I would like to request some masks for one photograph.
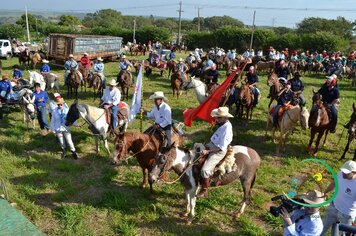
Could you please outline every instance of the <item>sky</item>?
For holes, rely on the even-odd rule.
[[[198,8],[200,8],[200,17],[220,16],[227,15],[240,20],[247,25],[252,25],[253,13],[256,9],[256,14],[255,25],[260,26],[283,26],[291,28],[295,28],[297,23],[301,21],[306,17],[319,17],[331,19],[342,16],[351,21],[356,21],[356,0],[296,0],[292,1],[284,0],[243,0],[239,1],[223,0],[206,0],[202,1],[194,0],[182,0],[182,18],[187,19],[192,19],[198,15]],[[168,17],[178,17],[179,0],[115,0],[17,0],[8,4],[8,0],[0,0],[0,3],[3,9],[12,10],[24,9],[27,4],[29,11],[61,11],[87,13],[102,9],[111,8],[119,11],[126,15],[135,15],[148,16],[150,15]]]

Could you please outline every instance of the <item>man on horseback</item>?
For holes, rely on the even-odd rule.
[[[277,104],[275,108],[273,119],[273,126],[276,127],[278,126],[278,121],[279,111],[282,106],[282,108],[290,104],[293,98],[293,93],[291,89],[291,84],[287,83],[285,86],[285,87],[278,95],[278,99]]]
[[[70,54],[69,57],[69,59],[65,62],[64,67],[66,71],[65,72],[64,77],[65,81],[65,85],[67,85],[67,78],[71,71],[72,69],[76,74],[77,72],[80,78],[80,81],[83,82],[83,77],[81,73],[80,73],[78,69],[78,65],[74,58],[73,54]]]
[[[338,116],[338,112],[336,106],[339,101],[339,90],[337,84],[337,82],[334,76],[329,76],[327,80],[318,91],[317,93],[321,95],[322,96],[321,100],[327,107],[331,114],[331,118],[329,114],[330,122],[330,133],[335,133],[336,129],[337,122]],[[312,117],[315,112],[317,112],[318,108],[317,106],[314,106],[311,111],[310,113],[310,117]],[[309,118],[309,122],[310,124],[310,120]]]
[[[208,189],[210,185],[210,178],[214,173],[215,166],[224,158],[227,152],[228,147],[233,139],[233,134],[232,125],[228,119],[234,117],[229,112],[228,107],[220,107],[211,111],[211,116],[215,118],[215,121],[218,128],[215,132],[211,137],[210,142],[206,145],[207,149],[202,151],[201,155],[209,155],[206,160],[201,170],[202,182],[202,188],[199,194],[195,196],[199,198],[204,198],[208,197]]]
[[[46,74],[50,73],[50,66],[48,65],[49,61],[45,59],[44,60],[43,58],[42,63],[43,64],[40,69],[40,73],[44,76]]]
[[[123,55],[120,60],[119,65],[120,73],[119,71],[119,76],[118,76],[121,81],[121,78],[122,74],[126,71],[130,76],[131,77],[131,81],[133,81],[132,72],[131,74],[130,67],[133,67],[132,63],[127,60],[125,55]],[[122,82],[120,81],[119,81],[120,83]]]
[[[246,75],[246,82],[248,86],[249,86],[251,90],[253,95],[254,95],[253,105],[256,106],[258,103],[258,98],[260,93],[257,87],[258,80],[258,76],[255,72],[255,68],[254,66],[250,66],[249,71]]]
[[[95,62],[93,67],[94,71],[94,74],[96,74],[101,77],[102,80],[104,85],[106,85],[106,78],[104,74],[104,70],[105,64],[104,66],[103,59],[100,57],[98,57]],[[93,77],[91,77],[91,79],[89,81],[89,88],[92,87],[93,83]]]
[[[22,78],[22,71],[20,70],[18,65],[14,65],[13,68],[13,79],[17,80]]]
[[[192,52],[190,52],[188,56],[186,58],[186,60],[185,60],[188,65],[189,65],[190,67],[193,62],[194,60],[195,62],[195,57],[194,57]]]
[[[276,69],[275,73],[278,75],[280,81],[281,80],[285,80],[284,84],[285,83],[286,83],[288,79],[288,75],[290,74],[289,68],[286,65],[285,61],[283,60],[280,61],[280,66]]]
[[[173,49],[172,49],[170,53],[169,54],[169,61],[174,60],[176,57],[176,55]]]
[[[205,82],[208,86],[210,85],[218,82],[219,73],[218,72],[216,69],[216,65],[214,62],[211,66],[206,68],[207,71],[206,72],[205,77],[204,75]]]
[[[301,106],[305,106],[306,101],[303,95],[302,94],[303,88],[304,90],[304,85],[302,81],[300,79],[301,75],[298,71],[294,73],[294,77],[292,79],[288,80],[288,83],[291,84],[291,89],[294,94],[294,96],[298,99],[300,107]]]
[[[87,71],[88,74],[91,66],[90,63],[90,58],[88,57],[88,53],[85,52],[83,55],[83,57],[81,57],[80,62],[83,67],[85,71]]]
[[[188,67],[184,62],[185,61],[181,58],[180,57],[179,62],[176,66],[176,72],[180,74],[179,79],[180,77],[181,83],[181,88],[186,81],[187,83],[187,73],[189,68]]]
[[[120,90],[116,87],[117,83],[115,79],[111,79],[108,85],[109,86],[104,89],[103,95],[101,99],[103,101],[102,105],[104,109],[108,112],[111,107],[111,127],[114,131],[116,129],[118,121],[118,113],[119,109],[118,104],[119,104],[121,99],[121,95]]]
[[[165,97],[163,92],[159,91],[158,91],[149,97],[149,99],[154,100],[155,105],[150,112],[147,112],[147,117],[150,119],[154,119],[155,123],[154,125],[156,129],[161,129],[164,131],[166,140],[167,140],[166,146],[171,148],[171,137],[172,117],[171,108],[168,104],[163,101],[167,100],[167,98]],[[141,113],[147,111],[143,108],[141,108]]]

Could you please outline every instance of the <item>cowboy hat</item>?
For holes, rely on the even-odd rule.
[[[63,104],[64,103],[64,99],[61,97],[57,99],[56,98],[56,103],[59,104]]]
[[[116,86],[117,84],[117,83],[115,79],[111,79],[109,83],[109,86]]]
[[[220,107],[218,108],[217,108],[213,110],[212,109],[211,116],[214,117],[224,117],[231,118],[234,116],[230,114],[229,111],[228,107]]]
[[[74,58],[74,55],[73,54],[69,54],[68,58],[69,57],[70,58]]]
[[[100,56],[99,58],[98,56],[97,61],[103,61],[103,60]]]
[[[169,100],[163,95],[165,94],[161,91],[157,91],[148,98],[152,100],[154,99],[158,99]]]
[[[83,53],[84,56],[88,56],[88,53],[86,52]]]
[[[311,204],[317,204],[321,203],[325,201],[325,198],[323,197],[323,193],[317,190],[312,190],[307,193],[303,194],[300,195],[300,198],[304,200],[306,203]]]
[[[42,63],[49,63],[49,61],[45,59],[44,60],[43,58]]]
[[[356,162],[351,160],[350,160],[346,162],[345,162],[343,166],[340,169],[343,173],[348,174],[352,172],[356,172]]]
[[[124,55],[120,58],[125,59],[127,57]]]
[[[60,97],[62,96],[58,93],[54,93],[53,96],[54,94],[54,98]]]
[[[181,58],[180,57],[179,62],[183,62],[185,61]]]
[[[2,77],[2,79],[10,79],[10,78],[9,74],[4,74]]]

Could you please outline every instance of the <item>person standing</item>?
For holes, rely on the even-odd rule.
[[[51,127],[52,131],[57,138],[60,144],[62,151],[62,158],[64,158],[66,153],[66,150],[67,146],[68,146],[72,153],[72,155],[74,159],[78,159],[78,155],[74,146],[71,135],[69,127],[65,125],[66,116],[67,116],[69,110],[67,106],[65,106],[64,99],[60,97],[59,97],[56,102],[57,103],[57,107],[53,110],[51,120]]]
[[[47,114],[46,109],[46,104],[49,98],[47,92],[41,90],[40,84],[39,83],[35,83],[35,92],[33,93],[34,99],[34,104],[36,108],[37,113],[37,117],[41,130],[41,134],[42,136],[46,136],[50,130],[50,128],[48,124],[46,114]]]

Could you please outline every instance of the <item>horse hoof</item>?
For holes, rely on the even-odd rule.
[[[193,220],[192,218],[188,218],[187,220],[186,218],[186,225],[191,225]]]

